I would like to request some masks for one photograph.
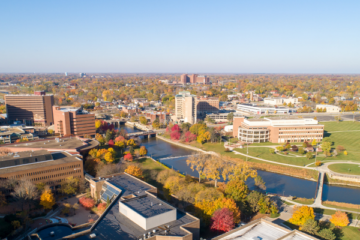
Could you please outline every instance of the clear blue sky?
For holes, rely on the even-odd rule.
[[[287,0],[283,1],[269,0],[232,0],[193,0],[189,1],[179,0],[129,0],[125,1],[87,0],[48,0],[44,1],[30,0],[9,0],[0,2],[0,72],[129,72],[223,73],[360,73],[360,1],[302,0]]]

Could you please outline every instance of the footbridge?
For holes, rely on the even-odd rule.
[[[183,158],[187,157],[187,158],[191,156],[195,156],[204,155],[202,154],[194,154],[192,155],[175,156],[163,158],[160,158],[159,161],[170,160],[179,158]]]
[[[149,131],[144,131],[140,132],[128,133],[127,136],[128,138],[133,137],[137,137],[142,136],[147,137],[151,136],[149,137],[154,137],[156,136],[156,132],[151,130]]]
[[[326,173],[324,172],[319,172],[319,176],[318,187],[316,197],[314,203],[310,206],[313,207],[322,207],[322,196],[323,190],[324,178]]]

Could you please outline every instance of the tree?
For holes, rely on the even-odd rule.
[[[167,169],[162,171],[157,175],[157,179],[156,177],[157,182],[162,183],[160,184],[165,184],[166,180],[171,176],[178,176],[178,173],[171,169]]]
[[[169,190],[170,194],[175,194],[183,188],[185,187],[185,182],[184,178],[177,176],[170,176],[166,181],[164,185],[164,188]]]
[[[223,160],[213,155],[211,155],[208,160],[206,164],[206,167],[204,171],[205,176],[209,179],[211,179],[215,182],[214,186],[217,187],[217,183],[219,179],[223,178],[224,182],[226,180],[230,171],[230,165],[226,164]]]
[[[125,172],[129,174],[138,178],[141,178],[143,174],[143,172],[140,167],[139,167],[135,165],[129,165],[125,170]]]
[[[279,146],[275,148],[277,149],[275,150],[281,151],[279,152],[284,151],[284,147],[283,146]]]
[[[138,118],[140,119],[139,120],[141,124],[146,125],[147,123],[147,119],[143,116],[142,116]]]
[[[339,152],[345,151],[345,148],[343,146],[339,145],[336,147],[336,150]]]
[[[257,171],[251,168],[250,167],[247,162],[240,162],[235,165],[235,167],[233,166],[229,166],[229,177],[227,177],[231,180],[241,180],[245,182],[249,177],[254,178],[258,177],[257,176]]]
[[[135,147],[136,145],[135,141],[133,140],[135,139],[129,139],[127,142],[127,146],[131,146]]]
[[[33,201],[38,198],[38,191],[36,187],[30,180],[26,179],[23,179],[19,181],[15,188],[13,193],[12,194],[14,197],[16,199],[22,203],[21,206],[24,207],[24,203],[27,202],[30,204]]]
[[[41,204],[44,208],[45,209],[52,209],[52,208],[55,204],[55,199],[52,192],[50,188],[46,188],[43,192],[40,198],[40,206]]]
[[[308,219],[304,224],[305,225],[303,225],[301,230],[306,232],[312,235],[316,235],[318,232],[320,228],[318,225],[316,220],[312,219]]]
[[[323,142],[321,145],[322,150],[326,153],[330,153],[331,149],[331,147],[332,143],[330,142]]]
[[[131,153],[129,153],[124,156],[124,160],[129,161],[129,162],[133,161],[133,155],[132,157]]]
[[[94,207],[95,205],[95,200],[90,198],[85,197],[82,197],[79,199],[79,203],[84,207],[87,209],[90,209]]]
[[[313,153],[311,152],[307,152],[306,155],[306,157],[309,161],[312,157],[313,159]]]
[[[176,194],[176,195],[179,200],[183,201],[183,204],[184,208],[189,205],[195,203],[195,199],[198,192],[205,190],[205,186],[203,184],[191,182],[191,183],[184,188],[180,189]]]
[[[344,227],[348,225],[349,224],[349,220],[347,214],[345,212],[337,211],[336,213],[331,216],[330,221],[332,223],[336,226],[339,227]]]
[[[343,152],[345,156],[349,154],[347,153],[349,152],[345,151]]]
[[[114,146],[114,142],[111,138],[108,143],[109,148],[110,147],[113,147]]]
[[[5,206],[7,203],[6,199],[5,194],[3,194],[0,190],[0,207]]]
[[[145,146],[141,146],[140,148],[140,152],[139,152],[141,156],[143,156],[147,154],[147,150]]]
[[[114,145],[115,146],[119,148],[124,148],[125,146],[125,141],[116,141]]]
[[[195,202],[210,201],[214,201],[220,198],[224,198],[224,194],[217,189],[215,188],[205,188],[205,189],[198,192],[195,196]]]
[[[105,143],[105,140],[103,136],[100,134],[96,134],[95,138],[100,144],[102,147]]]
[[[134,156],[134,150],[133,146],[130,146],[129,149],[129,153]]]
[[[114,161],[114,158],[112,153],[111,152],[107,152],[104,156],[104,160],[105,158],[106,162],[111,163]]]
[[[275,150],[272,148],[270,148],[269,151],[272,155],[273,154],[275,153]]]
[[[205,154],[200,154],[202,155],[191,155],[186,161],[186,162],[189,167],[190,164],[190,169],[191,167],[192,171],[197,171],[199,175],[199,183],[201,180],[201,175],[204,175],[205,167],[206,169],[207,158]]]
[[[71,195],[76,193],[78,189],[79,179],[72,176],[71,176],[67,178],[61,184],[61,191],[65,194]]]
[[[228,122],[232,122],[233,120],[234,115],[233,112],[232,112],[228,114],[227,117]]]
[[[152,124],[152,127],[155,129],[159,129],[160,127],[160,123],[158,119],[155,119]]]
[[[97,152],[98,150],[94,148],[95,149],[91,149],[89,152],[89,155],[94,158],[96,158],[97,154]]]
[[[325,228],[321,230],[318,233],[319,236],[327,240],[335,240],[336,238],[336,236],[331,229]]]
[[[231,180],[226,184],[225,191],[226,197],[234,199],[237,203],[243,202],[248,194],[249,190],[246,184],[241,180]]]
[[[41,183],[38,183],[35,185],[37,188],[39,192],[43,192],[46,186],[47,185],[43,182],[39,182]]]
[[[313,139],[311,144],[312,146],[316,146],[317,144],[317,143],[316,139]]]
[[[210,229],[214,231],[227,232],[233,229],[235,226],[234,218],[232,213],[229,209],[225,208],[222,208],[215,211],[211,219],[211,225]]]
[[[107,143],[112,139],[114,138],[114,132],[109,129],[106,131],[105,138],[105,140]]]
[[[97,170],[96,176],[98,177],[110,175],[118,173],[122,171],[122,165],[120,164],[109,164],[105,165],[103,164],[99,164]]]
[[[304,151],[303,147],[299,147],[298,150],[299,155],[300,154],[304,154],[305,151]]]
[[[305,206],[297,207],[299,206],[294,206],[294,211],[292,216],[289,220],[290,223],[298,225],[301,227],[305,224],[306,221],[310,219],[314,220],[315,216],[314,217],[314,212],[313,208],[309,207],[304,205]]]
[[[96,130],[100,128],[102,124],[101,120],[96,120],[95,122],[95,126]]]
[[[249,195],[247,196],[247,200],[251,208],[254,213],[258,211],[259,211],[259,207],[258,203],[260,200],[260,199],[264,197],[264,194],[261,193],[257,191],[251,191]]]
[[[266,186],[264,181],[263,180],[261,176],[257,175],[254,179],[255,183],[255,187],[256,186],[261,189],[264,190],[266,190]]]

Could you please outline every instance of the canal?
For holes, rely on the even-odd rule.
[[[311,198],[315,198],[316,182],[280,174],[258,170],[258,174],[262,177],[267,187],[266,192],[289,196],[289,195],[298,197]],[[166,142],[156,138],[142,139],[141,145],[143,145],[147,148],[149,156],[184,174],[188,174],[193,176],[198,177],[197,172],[192,171],[186,163],[186,157],[182,157],[165,160],[161,160],[162,158],[191,155],[195,153],[195,151]],[[324,183],[323,197],[323,201],[327,200],[332,201],[360,204],[360,188],[355,188],[343,186],[331,186]],[[247,183],[250,189],[254,189],[255,188],[253,179],[249,179]],[[125,129],[128,132],[137,132],[140,130],[134,130],[133,128],[125,127],[120,127]]]

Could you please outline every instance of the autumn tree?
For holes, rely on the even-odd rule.
[[[40,198],[40,206],[41,204],[44,208],[45,209],[52,209],[52,208],[55,203],[55,199],[52,192],[50,188],[45,188]]]
[[[133,157],[131,153],[127,153],[124,157],[124,160],[127,161],[132,162],[133,161]]]
[[[243,202],[248,194],[249,190],[246,184],[241,180],[231,180],[226,184],[225,191],[226,197],[234,199],[237,203]]]
[[[111,152],[107,152],[104,156],[104,159],[107,161],[105,162],[111,163],[115,160],[113,154]]]
[[[309,161],[309,159],[313,158],[313,153],[312,152],[308,152],[306,153],[306,157]]]
[[[95,123],[95,127],[97,131],[101,126],[102,124],[101,120],[96,120]]]
[[[71,176],[67,178],[61,184],[61,191],[65,194],[69,195],[74,194],[76,193],[78,189],[79,179],[72,176]]]
[[[129,139],[127,142],[127,146],[131,146],[135,147],[136,145],[135,141],[133,140],[135,139]]]
[[[38,191],[35,185],[30,180],[26,179],[21,179],[23,180],[20,180],[14,189],[14,193],[13,191],[12,194],[16,200],[18,200],[21,204],[21,205],[24,210],[24,203],[27,202],[28,202],[30,206],[30,203],[33,201],[38,198]]]
[[[215,184],[214,185],[216,189],[217,185],[218,180],[222,178],[225,181],[227,178],[230,170],[230,166],[226,163],[220,158],[216,156],[211,155],[208,160],[206,164],[206,167],[204,171],[205,176],[209,179],[211,179],[213,180]]]
[[[205,188],[205,189],[198,192],[195,196],[195,202],[210,201],[214,201],[220,198],[224,198],[224,194],[215,188]]]
[[[129,165],[125,170],[125,172],[129,174],[138,178],[141,178],[143,174],[143,172],[140,167],[139,167],[135,165]]]
[[[251,168],[248,163],[244,162],[239,162],[241,163],[238,163],[234,166],[229,167],[229,174],[228,179],[233,180],[242,180],[244,183],[249,177],[253,178],[256,178],[257,176],[257,171]]]
[[[345,212],[337,211],[336,213],[331,216],[330,221],[332,223],[336,226],[339,227],[344,227],[348,225],[349,224],[349,220],[347,214]]]
[[[158,174],[156,179],[158,183],[165,184],[166,181],[169,177],[174,176],[178,176],[178,173],[171,169],[166,169],[164,170],[159,173]]]
[[[164,188],[169,190],[170,194],[175,194],[180,190],[185,187],[186,187],[185,180],[184,178],[177,176],[170,176],[166,181],[164,185]]]
[[[227,232],[233,229],[235,226],[234,218],[232,213],[229,209],[225,208],[222,208],[215,211],[211,219],[211,225],[210,229],[214,231],[225,232]]]
[[[309,219],[303,224],[305,225],[303,225],[301,230],[308,233],[312,235],[316,235],[318,232],[320,228],[318,225],[317,221],[313,219]]]
[[[142,116],[138,118],[140,119],[139,120],[141,124],[146,125],[147,123],[147,119],[143,116]]]
[[[139,153],[140,153],[141,156],[143,156],[147,154],[147,150],[145,146],[141,146],[140,149]]]
[[[304,225],[307,220],[316,218],[315,217],[313,208],[309,207],[304,205],[304,206],[297,207],[299,206],[294,206],[294,211],[292,216],[289,220],[290,223],[295,224],[300,226],[300,228]]]
[[[157,119],[155,119],[152,124],[152,127],[155,129],[159,129],[160,127],[160,121]]]
[[[90,209],[95,206],[95,200],[90,198],[85,197],[81,197],[79,200],[79,203],[84,207],[87,209]]]
[[[201,155],[191,155],[186,161],[187,165],[193,170],[191,171],[197,171],[199,176],[199,183],[201,180],[201,176],[204,175],[204,172],[207,165],[207,155],[203,154],[199,154]]]

